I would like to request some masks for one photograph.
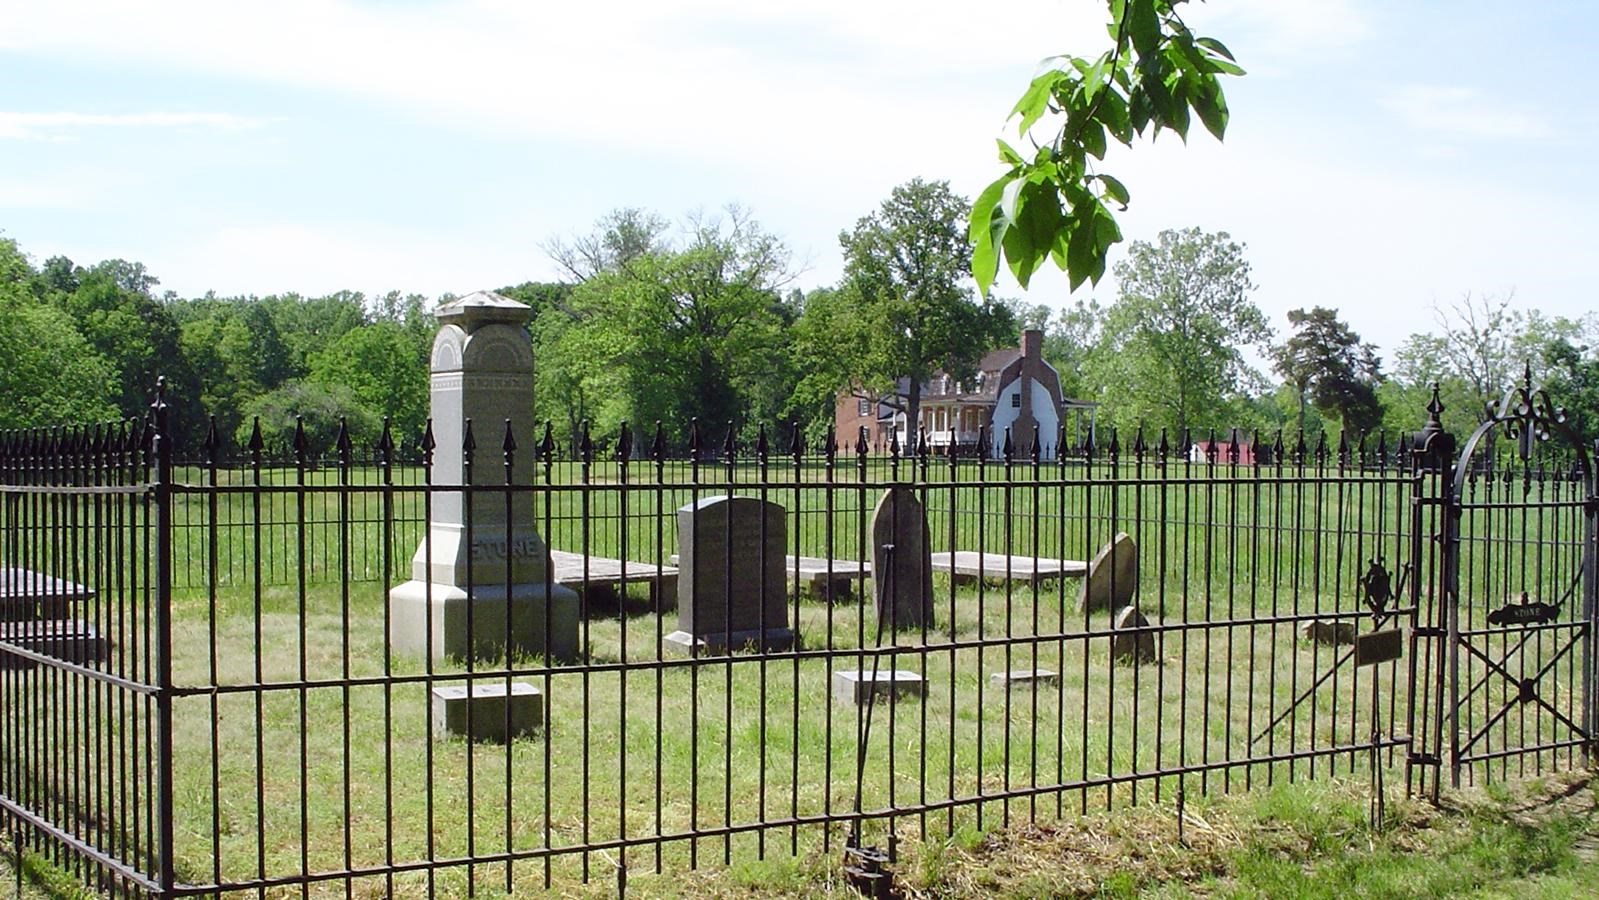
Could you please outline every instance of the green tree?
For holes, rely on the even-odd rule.
[[[244,410],[244,415],[235,432],[235,439],[240,447],[247,446],[255,423],[258,419],[268,454],[287,456],[292,453],[297,423],[302,423],[306,433],[309,454],[314,458],[325,457],[334,450],[341,419],[346,423],[353,446],[364,449],[375,443],[381,432],[381,422],[376,414],[358,401],[350,390],[340,385],[329,386],[299,381],[291,381],[272,391],[253,399]]]
[[[1544,384],[1553,399],[1565,408],[1575,430],[1589,440],[1599,438],[1599,354],[1591,343],[1584,342],[1580,339],[1562,335],[1549,338],[1540,349],[1545,371]]]
[[[917,178],[895,188],[877,211],[859,220],[853,230],[839,235],[845,258],[844,288],[858,308],[843,324],[854,329],[837,334],[835,361],[830,368],[872,391],[887,391],[899,377],[908,380],[904,412],[913,429],[918,419],[922,385],[940,369],[961,381],[972,378],[981,355],[995,343],[1015,337],[1015,325],[1010,309],[996,298],[977,299],[967,278],[973,247],[961,222],[968,204],[943,181],[929,182]]]
[[[1137,136],[1169,129],[1186,141],[1192,112],[1219,141],[1223,136],[1230,116],[1218,75],[1243,75],[1227,48],[1212,38],[1194,36],[1177,12],[1183,0],[1108,0],[1111,47],[1092,59],[1064,55],[1050,60],[1050,68],[1035,78],[1011,112],[1020,136],[1029,138],[1037,149],[1029,157],[1000,140],[999,157],[1009,170],[980,193],[971,213],[972,272],[985,295],[1003,259],[1022,287],[1047,258],[1068,274],[1072,288],[1104,275],[1109,248],[1123,238],[1109,206],[1125,209],[1130,199],[1127,188],[1111,175],[1095,170],[1111,139],[1130,147]],[[1046,120],[1054,132],[1040,141],[1032,130]]]
[[[111,419],[117,415],[111,392],[118,379],[114,368],[86,341],[66,312],[35,300],[35,274],[15,242],[0,237],[0,360],[0,428],[16,428]]]
[[[1379,363],[1375,350],[1338,317],[1336,310],[1318,306],[1308,310],[1300,309],[1289,311],[1288,317],[1293,333],[1288,339],[1272,348],[1273,368],[1295,389],[1298,403],[1298,428],[1304,433],[1306,407],[1312,405],[1321,413],[1341,422],[1345,432],[1354,435],[1365,434],[1378,426],[1382,418],[1376,388],[1380,380]]]
[[[1089,380],[1099,386],[1107,414],[1117,426],[1169,427],[1177,430],[1229,427],[1236,410],[1237,395],[1259,380],[1240,351],[1247,346],[1264,346],[1271,333],[1264,316],[1248,297],[1253,287],[1243,247],[1223,232],[1210,233],[1189,229],[1161,231],[1156,245],[1138,241],[1131,245],[1128,258],[1116,265],[1120,296],[1105,312],[1098,343],[1088,364]]]
[[[142,417],[147,411],[158,377],[166,377],[173,418],[182,441],[191,442],[204,433],[199,382],[182,353],[179,325],[170,310],[148,293],[157,282],[141,264],[109,259],[86,269],[74,269],[78,287],[71,292],[52,295],[72,318],[83,337],[108,361],[116,375],[113,397],[122,417]]]
[[[857,379],[854,357],[858,335],[864,334],[857,291],[846,281],[840,288],[818,288],[801,298],[799,315],[793,329],[790,357],[798,377],[783,414],[783,418],[800,420],[807,440],[813,443],[833,433],[835,405],[840,389]]]
[[[421,431],[428,413],[428,358],[398,322],[383,321],[347,331],[311,360],[308,382],[330,389],[345,388],[362,408],[391,419],[396,434],[411,435]]]
[[[730,421],[750,427],[774,415],[792,386],[786,357],[787,331],[794,315],[779,291],[790,278],[788,249],[742,210],[732,206],[725,217],[690,217],[682,248],[661,244],[623,262],[615,261],[574,287],[570,299],[569,321],[540,334],[540,344],[579,385],[575,393],[602,435],[612,433],[624,419],[640,424],[661,420],[672,438],[682,440],[689,419],[697,417],[713,430]]]

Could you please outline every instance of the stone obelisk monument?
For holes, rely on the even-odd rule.
[[[528,306],[492,292],[477,292],[442,305],[433,313],[441,324],[431,351],[431,411],[435,445],[431,475],[433,491],[427,533],[413,556],[411,580],[390,590],[391,640],[394,651],[437,659],[466,657],[491,658],[509,652],[569,659],[577,655],[577,597],[570,589],[547,582],[549,563],[547,548],[537,531],[532,494],[524,487],[533,483],[536,447],[531,411],[534,359],[525,326],[534,313]],[[515,442],[509,482],[522,490],[475,490],[468,505],[466,492],[448,488],[468,484],[502,488],[507,484],[504,444],[507,419]],[[475,447],[468,465],[464,425],[471,420]]]

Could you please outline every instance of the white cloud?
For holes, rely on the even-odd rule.
[[[614,145],[646,146],[655,152],[757,165],[869,164],[889,154],[862,152],[881,141],[914,138],[921,148],[973,147],[973,136],[992,134],[1038,58],[1078,45],[1090,50],[1105,39],[1090,4],[1004,0],[975,10],[969,3],[864,3],[842,0],[750,4],[728,0],[692,0],[687,4],[531,4],[498,0],[396,7],[329,0],[285,0],[271,5],[182,0],[152,10],[109,0],[65,2],[0,4],[9,46],[37,55],[199,72],[376,100],[443,127],[469,127]],[[1005,87],[997,104],[972,75],[997,72]],[[796,145],[793,135],[837,135]],[[989,32],[1004,39],[973,40],[973,35]]]
[[[377,294],[396,289],[435,296],[445,292],[465,293],[482,288],[492,288],[527,279],[525,249],[507,244],[497,245],[481,238],[456,240],[420,229],[396,227],[382,228],[363,221],[358,227],[333,222],[280,222],[220,226],[191,243],[159,248],[141,257],[152,271],[163,277],[163,284],[188,297],[212,289],[220,295],[267,294],[290,291],[313,297],[345,289]],[[104,255],[125,255],[109,247]]]
[[[1505,108],[1470,88],[1427,85],[1405,85],[1382,99],[1381,104],[1416,129],[1442,136],[1497,140],[1544,140],[1555,134],[1551,122],[1537,114]]]
[[[224,113],[158,112],[107,114],[72,112],[0,112],[0,139],[60,139],[66,131],[83,128],[217,128],[231,130],[251,129],[266,124],[264,119]]]

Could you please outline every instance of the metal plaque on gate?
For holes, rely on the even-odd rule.
[[[1554,621],[1559,615],[1561,605],[1532,600],[1527,592],[1521,592],[1519,598],[1488,614],[1487,621],[1490,625],[1518,625],[1541,624]]]
[[[1358,636],[1355,641],[1355,666],[1367,666],[1400,659],[1403,654],[1403,631],[1399,629],[1391,629]]]

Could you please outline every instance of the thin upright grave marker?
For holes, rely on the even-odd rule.
[[[873,542],[872,578],[877,614],[892,629],[919,628],[933,621],[930,533],[923,507],[911,487],[895,486],[884,491],[875,507],[870,524]]]

